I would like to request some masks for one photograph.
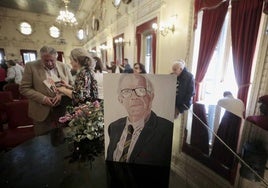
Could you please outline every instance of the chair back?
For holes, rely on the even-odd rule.
[[[4,92],[5,91],[10,91],[12,93],[13,99],[15,99],[19,100],[24,98],[24,96],[20,94],[19,88],[19,84],[13,83],[9,83],[7,84],[3,87]]]
[[[13,100],[12,93],[9,91],[0,91],[0,131],[4,130],[3,129],[2,125],[7,122],[7,117],[5,105],[6,103],[14,101]]]
[[[8,121],[8,128],[11,129],[17,128],[19,126],[26,126],[33,125],[33,121],[28,115],[28,100],[18,100],[20,101],[16,101],[10,102],[5,104]]]
[[[0,104],[3,104],[8,102],[12,102],[13,100],[13,96],[11,91],[0,91]]]
[[[207,155],[209,154],[209,142],[208,131],[204,125],[203,124],[204,122],[207,126],[207,119],[206,114],[205,105],[200,103],[194,103],[193,106],[193,113],[196,115],[193,115],[192,125],[191,134],[191,145],[198,149],[203,153]]]

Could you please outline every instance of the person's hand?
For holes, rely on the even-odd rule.
[[[45,96],[43,100],[43,104],[49,106],[53,107],[51,106],[53,106],[53,101],[52,103],[53,99],[53,98]]]
[[[64,80],[61,80],[60,84],[61,82],[61,86],[68,87],[66,88],[70,87],[72,87],[68,84],[69,83]]]
[[[53,105],[54,106],[55,106],[59,105],[61,101],[61,97],[62,95],[61,94],[57,94],[54,98],[53,97],[51,101]]]
[[[61,94],[57,94],[56,96],[52,98],[53,97],[49,97],[45,96],[43,100],[43,104],[49,106],[53,107],[59,105],[61,100],[61,96],[63,96]]]
[[[61,87],[57,87],[57,89],[60,93],[64,93],[64,92],[66,88],[67,87],[62,86]]]

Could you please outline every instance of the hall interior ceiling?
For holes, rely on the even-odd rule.
[[[3,7],[23,11],[40,14],[43,15],[55,16],[55,18],[59,15],[59,11],[64,9],[64,4],[62,0],[0,0],[0,7]],[[70,0],[70,2],[68,5],[68,10],[73,12],[78,20],[78,22],[85,19],[89,13],[89,10],[91,10],[91,7],[94,7],[94,5],[99,0]]]

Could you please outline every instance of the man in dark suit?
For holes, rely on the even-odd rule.
[[[177,77],[176,99],[176,111],[175,109],[176,115],[175,115],[176,117],[179,113],[183,113],[186,110],[188,110],[192,103],[192,97],[194,96],[195,92],[195,88],[193,75],[189,72],[185,66],[185,62],[182,60],[176,60],[172,66],[172,71]]]
[[[124,74],[119,78],[118,95],[118,100],[125,108],[128,113],[128,116],[119,119],[113,122],[109,125],[108,132],[110,140],[107,152],[107,160],[114,161],[162,166],[169,166],[170,164],[172,148],[173,124],[172,122],[156,115],[151,109],[154,96],[154,89],[152,83],[145,75],[139,74]],[[126,153],[126,145],[127,141],[129,146]],[[132,127],[131,130],[128,128]]]

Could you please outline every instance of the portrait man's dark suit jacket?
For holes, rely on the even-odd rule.
[[[170,166],[172,148],[173,128],[173,123],[170,121],[165,119],[158,116],[152,111],[149,119],[146,123],[134,147],[128,163],[146,164],[150,165],[165,166]],[[111,123],[108,129],[109,139],[110,137],[110,142],[107,151],[107,160],[113,161],[113,154],[120,139],[122,133],[124,129],[126,123],[127,117],[123,117]]]

